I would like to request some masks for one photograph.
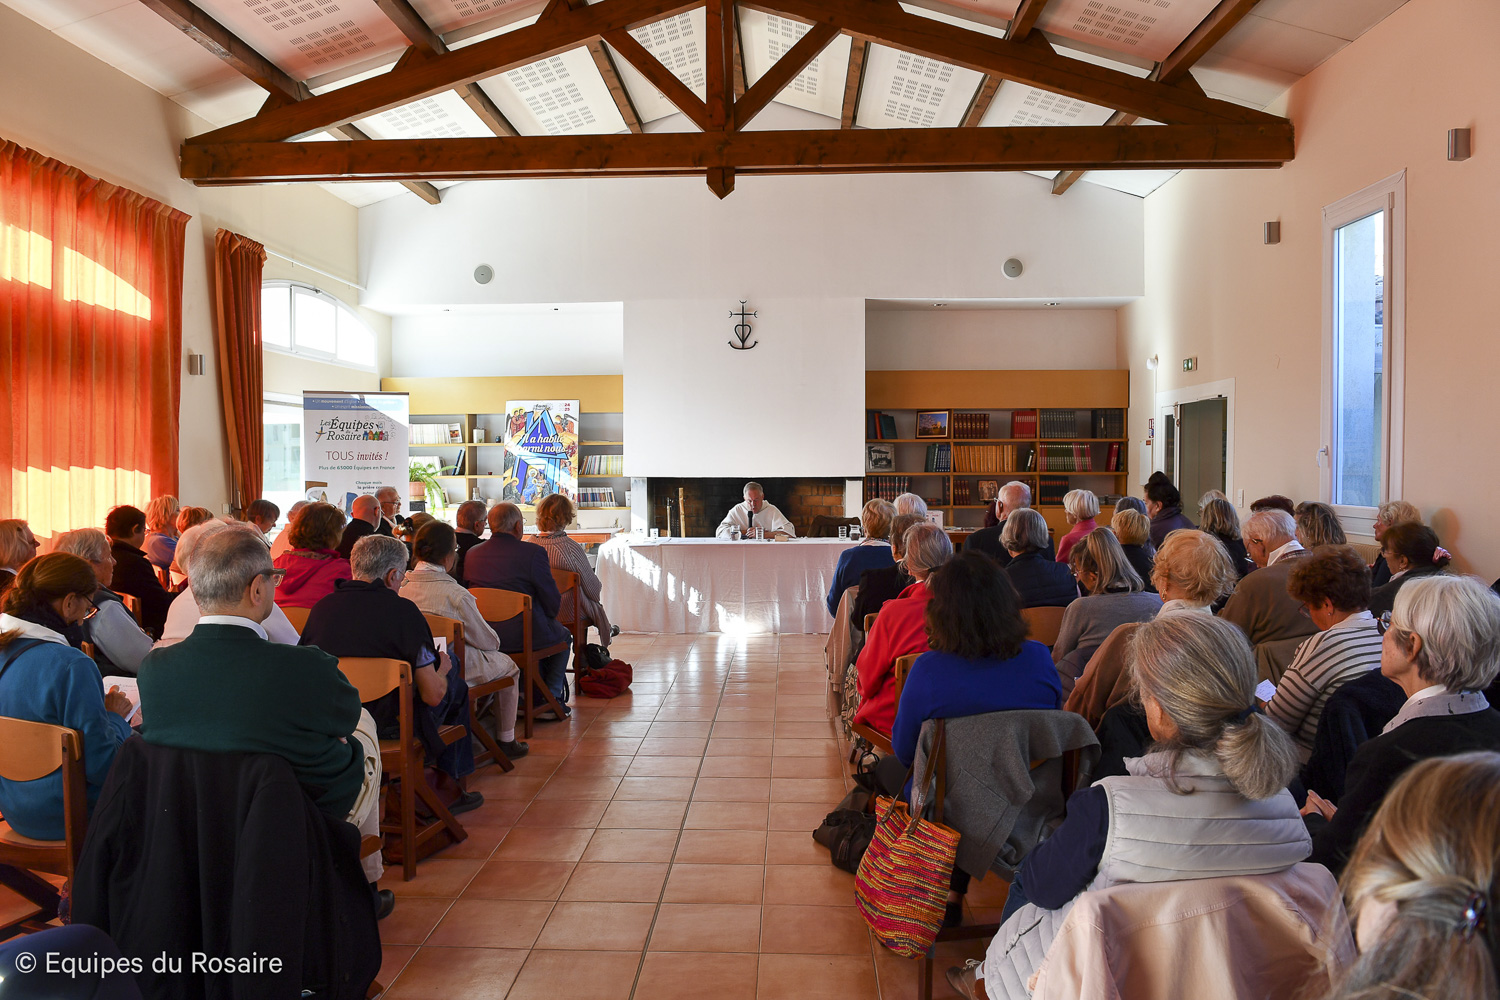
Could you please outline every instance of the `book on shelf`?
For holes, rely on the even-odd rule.
[[[577,490],[577,505],[582,508],[612,507],[616,505],[613,487],[581,488]]]
[[[1039,480],[1039,500],[1041,505],[1060,506],[1064,497],[1071,487],[1067,478],[1042,476]]]
[[[1107,408],[1091,410],[1091,433],[1094,438],[1120,438],[1125,436],[1124,419],[1124,410],[1120,408]]]
[[[584,456],[582,474],[586,475],[623,476],[623,455],[613,454],[600,454]]]
[[[1040,437],[1046,439],[1061,439],[1077,437],[1078,431],[1076,411],[1071,409],[1045,409],[1040,412],[1039,423]]]
[[[409,424],[409,443],[432,445],[464,444],[461,423],[441,423],[423,422]]]
[[[989,427],[990,421],[989,414],[980,412],[958,412],[953,415],[953,437],[961,439],[981,439],[989,437]]]
[[[881,475],[865,477],[865,500],[877,498],[893,501],[898,495],[911,491],[911,476]]]
[[[892,440],[898,437],[894,416],[877,410],[868,410],[867,415],[867,425],[866,432],[868,440]]]
[[[1034,410],[1015,410],[1012,415],[1012,431],[1011,436],[1017,438],[1034,438],[1038,436],[1037,431],[1038,412]]]

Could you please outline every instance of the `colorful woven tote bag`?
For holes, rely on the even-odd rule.
[[[939,723],[922,781],[913,784],[913,807],[909,810],[901,801],[883,797],[877,799],[877,828],[856,872],[856,906],[883,946],[903,957],[918,958],[929,952],[942,925],[960,834],[954,829],[921,818],[921,798],[930,784],[941,747],[944,727]]]

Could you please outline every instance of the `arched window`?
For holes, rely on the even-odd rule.
[[[262,288],[262,322],[264,345],[268,349],[371,371],[376,370],[376,337],[354,310],[338,298],[309,285],[286,281],[266,281]]]

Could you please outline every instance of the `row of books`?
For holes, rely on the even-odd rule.
[[[912,479],[908,476],[866,476],[865,481],[865,500],[876,498],[881,498],[892,501],[900,494],[910,492]]]
[[[409,425],[409,444],[464,444],[461,423],[429,423],[413,423]]]
[[[888,440],[898,438],[895,419],[893,415],[870,409],[867,413],[867,421],[866,438],[872,440]]]
[[[948,443],[927,445],[924,467],[924,472],[931,473],[948,473],[953,471],[953,446]]]
[[[1030,445],[963,445],[956,448],[955,471],[962,473],[992,473],[1026,471],[1033,469],[1034,453]]]
[[[1120,408],[1091,410],[1091,420],[1092,436],[1096,438],[1125,438],[1125,411]]]
[[[613,454],[584,455],[581,475],[596,475],[623,476],[623,455]]]
[[[1066,478],[1041,476],[1039,480],[1038,501],[1040,505],[1055,506],[1060,506],[1066,493],[1071,489],[1070,481]]]
[[[617,506],[613,488],[609,487],[602,487],[598,488],[581,488],[577,490],[576,503],[579,508],[589,508],[612,507]]]
[[[1085,444],[1043,444],[1037,446],[1039,457],[1038,468],[1042,471],[1093,471],[1092,448]]]
[[[952,436],[957,439],[983,439],[989,437],[990,421],[989,414],[980,412],[959,412],[952,415],[951,428]]]

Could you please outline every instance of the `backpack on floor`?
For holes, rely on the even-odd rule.
[[[838,806],[826,816],[823,822],[812,834],[814,840],[830,850],[832,863],[840,869],[853,873],[858,869],[860,861],[873,837],[876,825],[876,818],[872,810],[874,797],[864,788],[856,788],[848,793]]]
[[[611,661],[611,657],[607,648],[597,643],[589,643],[584,646],[584,657],[588,671],[599,671],[605,669]]]

